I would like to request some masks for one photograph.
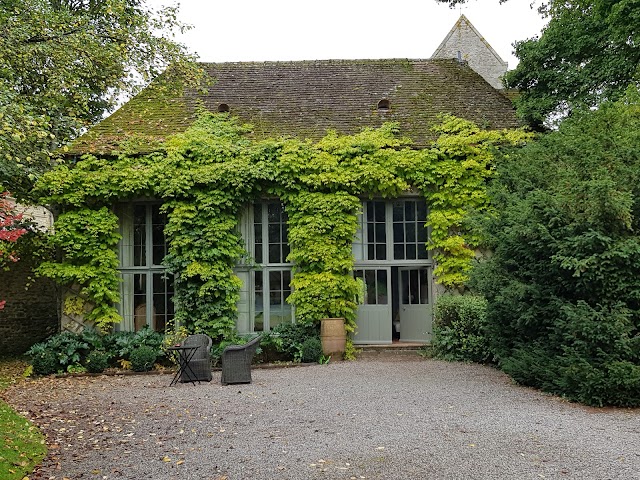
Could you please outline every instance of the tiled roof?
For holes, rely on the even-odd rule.
[[[217,111],[221,104],[228,105],[230,113],[255,126],[253,135],[259,138],[286,135],[319,140],[329,128],[347,134],[356,132],[366,126],[376,127],[387,121],[399,121],[402,134],[409,136],[420,146],[433,137],[429,130],[439,113],[449,113],[471,120],[486,128],[509,128],[519,126],[511,102],[469,67],[454,60],[336,60],[245,63],[214,63],[201,65],[215,79],[205,95],[187,91],[185,97],[159,101],[152,88],[148,88],[73,143],[70,154],[89,153],[110,153],[122,139],[138,139],[141,153],[154,141],[162,140],[171,134],[185,130],[193,119],[196,105],[201,103],[210,111]],[[378,109],[379,100],[389,100],[389,110]]]

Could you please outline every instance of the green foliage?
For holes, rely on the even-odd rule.
[[[186,326],[190,331],[206,333],[215,340],[222,338],[231,333],[235,324],[236,304],[239,298],[240,281],[233,273],[233,267],[245,252],[237,228],[237,213],[219,209],[214,195],[203,194],[189,202],[173,203],[168,225],[165,229],[170,246],[169,253],[165,260],[169,272],[174,274],[176,317],[176,322]]]
[[[351,361],[357,359],[357,355],[363,350],[355,348],[353,341],[349,338],[347,338],[345,346],[345,351],[343,354],[343,360]]]
[[[301,324],[303,323],[289,324],[283,323],[278,325],[262,340],[261,345],[264,349],[275,348],[276,351],[284,355],[286,359],[297,362],[304,361],[318,361],[319,356],[311,360],[303,360],[303,358],[310,358],[313,354],[314,347],[312,343],[304,344],[309,339],[315,338],[319,340],[319,324]],[[320,354],[322,354],[322,348],[320,347]]]
[[[107,351],[114,357],[125,359],[130,359],[133,352],[143,346],[147,346],[153,349],[158,356],[161,355],[161,349],[164,339],[163,335],[147,327],[135,332],[115,332],[105,336],[105,346]]]
[[[623,102],[602,104],[598,110],[577,114],[563,122],[558,131],[549,134],[499,162],[499,175],[491,190],[495,207],[502,215],[485,220],[486,236],[493,255],[474,271],[474,285],[488,300],[489,329],[493,350],[501,367],[518,381],[592,405],[638,406],[640,397],[640,239],[640,150],[638,146],[640,127],[640,95],[631,92]]]
[[[446,294],[438,297],[434,312],[433,333],[433,341],[432,346],[436,356],[445,360],[462,361],[469,361],[481,363],[489,361],[492,357],[487,336],[487,302],[483,297],[472,295],[456,295]]]
[[[323,352],[322,346],[320,338],[316,336],[312,336],[305,339],[302,343],[300,347],[300,358],[301,362],[310,363],[320,362]]]
[[[133,371],[138,372],[142,372],[151,370],[157,358],[157,350],[147,345],[141,345],[130,352],[130,360]]]
[[[172,39],[172,31],[185,29],[177,20],[177,7],[167,7],[156,13],[137,0],[82,1],[4,0],[0,5],[0,124],[0,185],[8,185],[17,193],[24,194],[35,179],[48,168],[54,150],[78,134],[81,128],[99,121],[105,112],[113,109],[123,95],[132,93],[171,64],[172,68],[164,75],[195,82],[200,74],[183,48]]]
[[[33,369],[33,374],[45,376],[56,373],[60,370],[60,364],[56,355],[52,350],[44,349],[34,349],[33,346],[28,354],[30,355]]]
[[[581,108],[597,106],[603,101],[620,99],[629,85],[639,85],[640,66],[640,35],[638,28],[640,24],[640,11],[636,0],[573,0],[568,2],[552,1],[542,7],[542,12],[550,19],[540,36],[516,43],[515,54],[519,60],[517,67],[506,74],[507,87],[518,89],[519,95],[516,100],[518,112],[529,124],[537,126]]]
[[[82,365],[72,364],[73,365],[68,365],[66,369],[67,373],[78,373],[82,374],[87,372],[87,368]]]
[[[62,250],[65,259],[63,263],[53,262],[44,262],[37,271],[42,275],[52,278],[62,284],[80,286],[79,294],[89,300],[94,306],[87,314],[87,320],[94,322],[98,328],[106,330],[114,323],[118,323],[121,319],[113,305],[119,301],[119,290],[118,259],[115,249],[121,237],[117,232],[117,217],[105,207],[95,210],[85,208],[71,211],[61,214],[55,223],[56,232],[51,238],[52,244]]]
[[[521,131],[486,131],[469,121],[444,114],[441,118],[442,123],[434,128],[440,135],[432,149],[422,152],[422,161],[408,174],[413,183],[425,196],[430,210],[426,226],[431,228],[429,247],[435,250],[434,257],[436,264],[434,273],[439,283],[450,288],[461,287],[467,280],[475,253],[475,248],[481,240],[479,233],[469,224],[468,219],[473,215],[486,212],[491,208],[485,184],[495,173],[493,162],[496,149],[500,146],[520,145],[532,137]]]
[[[352,275],[353,263],[352,244],[357,228],[356,214],[360,207],[360,200],[356,197],[343,192],[331,193],[318,193],[302,192],[285,197],[289,221],[289,243],[291,250],[288,259],[296,265],[292,282],[293,292],[287,301],[297,306],[296,316],[299,323],[319,323],[322,318],[344,317],[351,331],[355,325],[356,299],[359,287]]]
[[[116,332],[105,335],[98,331],[86,328],[81,334],[65,331],[52,336],[43,342],[33,345],[27,354],[31,359],[35,375],[46,375],[58,372],[77,372],[88,371],[98,373],[106,368],[110,359],[121,359],[130,360],[133,353],[141,347],[147,347],[151,349],[156,357],[163,355],[161,349],[164,339],[163,335],[148,328],[144,328],[136,332]]]
[[[107,352],[99,350],[92,350],[87,356],[85,361],[85,365],[88,372],[93,373],[102,373],[109,365],[110,356]]]
[[[354,328],[358,296],[362,288],[352,276],[353,262],[352,248],[362,196],[394,198],[414,187],[424,195],[430,207],[428,223],[432,231],[429,247],[436,250],[438,281],[447,286],[459,286],[466,280],[478,235],[466,221],[472,212],[488,210],[485,182],[493,175],[494,150],[503,145],[516,145],[529,137],[520,131],[487,132],[468,122],[445,115],[438,130],[441,136],[432,148],[418,151],[410,147],[410,140],[397,138],[398,125],[392,123],[345,137],[332,132],[315,144],[292,139],[253,141],[247,135],[249,128],[230,116],[203,112],[189,130],[168,140],[161,151],[148,155],[123,155],[105,160],[87,156],[73,168],[63,165],[44,175],[36,187],[41,202],[59,204],[65,211],[56,224],[55,244],[65,252],[62,262],[43,265],[41,272],[63,283],[76,283],[94,306],[88,317],[102,327],[119,320],[112,306],[118,299],[117,262],[113,249],[117,241],[114,215],[101,205],[143,197],[162,198],[169,219],[165,230],[170,250],[163,262],[175,279],[176,320],[190,331],[206,333],[217,342],[232,335],[241,283],[232,270],[241,261],[249,262],[238,227],[238,213],[245,204],[273,194],[281,198],[289,218],[290,261],[295,264],[288,302],[295,306],[297,322],[311,325],[326,317],[345,317],[349,331]]]
[[[35,374],[45,375],[59,371],[66,371],[69,366],[80,364],[83,357],[89,350],[89,345],[83,341],[80,335],[70,332],[63,332],[50,337],[44,342],[33,345],[25,354],[31,357]],[[51,361],[54,357],[55,362]]]

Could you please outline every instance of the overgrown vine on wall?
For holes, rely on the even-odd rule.
[[[348,328],[352,331],[355,326],[356,299],[359,292],[359,286],[352,274],[353,265],[352,242],[357,229],[357,220],[356,215],[361,205],[359,198],[344,192],[326,193],[304,191],[284,197],[289,219],[289,243],[291,250],[288,258],[295,266],[292,287],[293,291],[288,301],[296,306],[296,320],[305,323],[312,323],[324,318],[344,317]]]
[[[118,301],[116,216],[103,206],[143,198],[161,199],[169,219],[165,232],[169,242],[169,255],[164,259],[169,271],[175,275],[175,300],[178,319],[192,331],[203,331],[219,339],[233,332],[240,282],[232,269],[246,254],[237,224],[242,205],[266,195],[277,195],[283,202],[289,217],[290,261],[295,264],[290,303],[295,304],[297,321],[315,322],[326,316],[342,316],[354,327],[358,286],[352,275],[353,257],[351,249],[361,197],[394,198],[413,188],[423,194],[429,206],[430,247],[436,251],[438,281],[449,288],[464,283],[473,253],[474,235],[464,224],[469,212],[488,208],[484,182],[492,173],[493,147],[520,143],[529,137],[521,131],[484,131],[468,121],[446,116],[438,127],[439,139],[431,148],[415,150],[408,139],[398,138],[398,126],[392,123],[345,137],[331,132],[318,143],[289,139],[251,140],[250,129],[227,115],[203,113],[191,128],[167,141],[160,152],[137,156],[127,153],[108,160],[87,156],[72,168],[64,164],[43,176],[37,188],[43,203],[57,203],[66,213],[57,220],[53,242],[65,253],[61,263],[44,265],[40,272],[64,283],[77,283],[95,306],[89,318],[103,327],[120,320],[112,306]],[[98,250],[104,255],[103,260],[97,258]],[[85,228],[100,223],[100,227]]]
[[[119,300],[119,292],[118,259],[115,249],[121,236],[117,233],[118,218],[108,209],[103,207],[97,210],[83,208],[61,214],[55,222],[56,231],[52,238],[53,245],[60,248],[64,256],[64,262],[46,262],[40,266],[39,272],[65,285],[78,287],[80,298],[84,297],[93,307],[87,314],[86,318],[101,328],[105,328],[121,319],[113,305]]]
[[[440,135],[432,148],[425,152],[425,161],[420,162],[416,169],[408,173],[407,180],[422,192],[430,209],[426,225],[430,228],[430,247],[434,252],[435,267],[434,274],[440,284],[450,288],[460,287],[467,281],[476,249],[480,242],[477,232],[466,223],[471,213],[487,211],[490,207],[486,189],[488,179],[495,174],[494,162],[498,146],[522,145],[533,136],[521,130],[483,130],[470,121],[447,115],[441,117],[441,123],[432,128]]]
[[[157,193],[168,200],[164,207],[168,213],[169,220],[165,230],[169,245],[169,252],[164,262],[175,279],[175,294],[176,321],[194,332],[204,332],[216,339],[222,339],[234,330],[241,281],[233,272],[233,268],[246,254],[243,242],[238,229],[238,214],[242,206],[253,194],[262,171],[259,159],[255,158],[251,145],[243,135],[247,129],[233,121],[225,121],[219,116],[206,116],[189,130],[168,142],[167,169],[160,179]]]

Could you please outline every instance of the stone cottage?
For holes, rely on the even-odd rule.
[[[197,109],[227,113],[253,125],[253,138],[289,136],[317,141],[330,129],[342,134],[353,134],[365,127],[378,127],[387,122],[398,122],[401,134],[410,137],[418,148],[426,146],[435,138],[429,128],[438,122],[439,114],[450,114],[470,120],[487,129],[517,128],[518,124],[510,101],[465,61],[455,58],[368,60],[340,60],[201,64],[212,80],[206,91],[188,91],[181,95],[159,101],[152,85],[70,145],[69,154],[81,163],[81,155],[91,154],[108,159],[128,141],[128,148],[144,155],[152,145],[188,128],[196,117]],[[429,343],[434,295],[433,260],[427,247],[428,231],[424,226],[429,208],[424,199],[409,191],[395,199],[363,198],[358,231],[353,242],[354,276],[365,282],[365,300],[358,310],[354,344],[386,344],[395,340]],[[292,264],[286,259],[289,252],[286,211],[278,198],[257,198],[239,214],[239,226],[248,254],[256,261],[254,266],[238,265],[234,273],[242,280],[236,327],[240,333],[268,331],[283,322],[295,322],[295,313],[286,300],[291,292]],[[122,239],[118,248],[121,282],[119,313],[124,320],[116,328],[136,331],[146,324],[161,332],[174,316],[172,279],[165,276],[162,260],[168,249],[163,233],[166,218],[155,198],[144,198],[131,202],[114,204]],[[62,328],[77,330],[82,328],[83,316],[63,315]],[[454,30],[470,23],[462,16]],[[436,56],[447,57],[447,49],[439,48]]]

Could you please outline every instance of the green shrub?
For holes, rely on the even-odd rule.
[[[81,333],[79,337],[81,342],[86,343],[88,346],[89,350],[105,350],[106,345],[106,341],[107,336],[94,329],[90,328],[85,328]]]
[[[65,331],[52,336],[43,342],[36,344],[25,353],[32,358],[32,362],[39,362],[38,369],[34,363],[34,373],[44,375],[60,371],[67,371],[68,366],[80,365],[82,359],[89,351],[89,345],[82,340],[82,336],[71,332]],[[47,356],[43,358],[44,352],[48,352]],[[50,353],[55,360],[51,360],[49,356]],[[36,361],[37,356],[43,357]],[[55,368],[50,364],[55,362]]]
[[[151,329],[147,326],[136,332],[115,332],[106,336],[105,341],[105,345],[106,351],[114,357],[122,359],[130,359],[132,352],[143,346],[149,346],[160,355],[162,354],[161,348],[163,343],[163,335]]]
[[[94,350],[88,354],[85,361],[86,370],[92,373],[101,373],[108,367],[109,363],[110,355],[104,351],[98,350]]]
[[[488,299],[488,335],[497,364],[518,382],[591,405],[640,406],[640,234],[640,151],[637,133],[640,129],[640,100],[636,94],[619,103],[604,103],[598,110],[575,113],[558,128],[497,163],[498,175],[490,189],[492,202],[498,214],[482,221],[491,256],[474,269],[472,287]]]
[[[468,361],[483,363],[488,361],[492,358],[486,333],[487,321],[487,302],[483,297],[474,295],[454,295],[446,294],[439,297],[435,306],[433,330],[433,348],[436,356],[445,360]]]
[[[142,345],[131,351],[129,358],[131,362],[132,370],[138,372],[142,372],[151,370],[158,356],[158,350],[146,345]]]
[[[283,323],[276,326],[264,339],[262,343],[263,348],[273,348],[278,352],[284,355],[286,359],[298,362],[303,361],[303,345],[306,340],[310,338],[317,338],[319,342],[319,326],[307,324],[295,324]],[[319,357],[310,361],[317,361]]]
[[[347,338],[345,346],[345,351],[343,355],[343,360],[351,361],[356,360],[358,355],[362,352],[362,349],[358,349],[354,346],[353,341],[349,338]]]
[[[306,339],[302,342],[300,349],[300,355],[301,361],[307,363],[318,362],[323,354],[323,351],[321,341],[319,337],[314,336]]]
[[[60,368],[58,360],[54,352],[50,350],[46,350],[34,349],[33,346],[30,350],[31,361],[33,369],[33,373],[36,375],[49,375],[57,372]]]

